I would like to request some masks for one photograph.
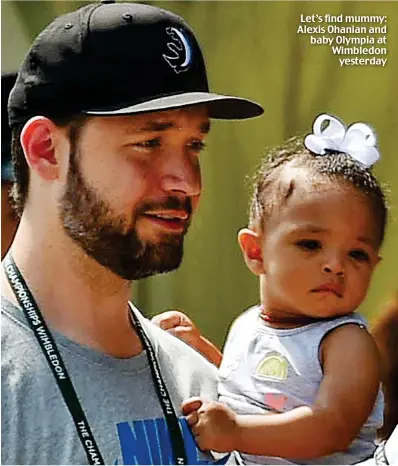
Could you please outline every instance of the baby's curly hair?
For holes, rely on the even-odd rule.
[[[387,221],[387,207],[386,198],[381,186],[370,170],[346,153],[331,151],[324,155],[318,155],[311,152],[305,147],[303,142],[304,138],[296,136],[288,140],[282,145],[267,152],[260,163],[253,180],[253,190],[250,207],[250,217],[249,224],[251,228],[257,228],[263,231],[266,222],[273,212],[284,205],[292,194],[297,185],[294,179],[284,184],[282,174],[284,169],[288,166],[308,171],[307,178],[315,184],[324,178],[345,185],[351,185],[368,198],[371,204],[374,213],[374,217],[379,230],[379,246],[383,242]]]

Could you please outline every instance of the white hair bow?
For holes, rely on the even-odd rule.
[[[367,167],[371,166],[381,157],[377,148],[377,138],[372,128],[366,124],[362,123],[357,123],[353,124],[347,128],[343,122],[333,116],[326,114],[322,114],[315,119],[313,126],[313,134],[307,135],[304,141],[305,147],[315,154],[324,155],[329,151],[344,152]],[[327,127],[322,130],[322,126],[325,122],[329,123]]]

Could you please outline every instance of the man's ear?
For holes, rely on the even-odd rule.
[[[56,156],[55,143],[59,130],[53,122],[47,118],[41,116],[37,116],[29,120],[25,125],[21,133],[21,143],[27,163],[32,171],[36,173],[41,178],[45,180],[53,180],[57,178],[59,173],[59,164]]]
[[[238,236],[238,241],[244,257],[245,262],[250,271],[256,275],[260,275],[265,273],[263,261],[263,257],[261,243],[261,239],[259,235],[254,231],[248,228],[244,228],[239,231]]]

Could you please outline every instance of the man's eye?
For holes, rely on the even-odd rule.
[[[147,140],[134,143],[134,144],[131,145],[134,147],[151,148],[155,148],[160,146],[160,140],[159,138],[155,138],[153,139]]]
[[[354,249],[356,250],[351,250],[349,253],[350,257],[351,257],[356,260],[362,262],[368,262],[370,261],[370,257],[368,253],[366,251],[359,249]]]
[[[308,251],[315,251],[319,249],[321,249],[322,246],[320,241],[316,240],[312,240],[308,239],[309,240],[301,240],[295,243],[301,249]]]
[[[200,140],[195,140],[197,141],[192,141],[189,145],[190,148],[194,151],[199,153],[199,152],[203,151],[206,147],[206,145],[204,141]]]

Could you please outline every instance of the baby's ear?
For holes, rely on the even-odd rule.
[[[261,243],[261,239],[259,235],[254,231],[248,228],[244,228],[239,231],[238,236],[238,241],[244,257],[245,262],[250,271],[256,275],[260,275],[265,273],[264,269],[263,258]]]

